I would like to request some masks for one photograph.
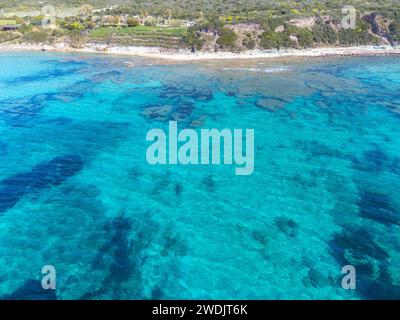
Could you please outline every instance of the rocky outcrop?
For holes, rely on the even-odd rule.
[[[389,26],[391,22],[389,19],[377,13],[372,13],[368,14],[365,14],[362,18],[366,21],[371,25],[371,33],[379,37],[380,37],[383,42],[388,44],[392,44],[390,38],[389,30]]]
[[[304,18],[292,19],[288,22],[291,24],[297,27],[302,28],[306,28],[309,30],[313,30],[311,29],[315,26],[316,18],[314,17],[310,17],[312,18]]]
[[[241,23],[233,25],[227,25],[226,27],[231,29],[237,34],[236,47],[238,51],[242,51],[255,48],[259,46],[260,36],[264,31],[260,25],[255,23],[243,24],[245,23]]]

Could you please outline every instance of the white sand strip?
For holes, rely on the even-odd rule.
[[[200,52],[192,53],[187,50],[170,50],[152,47],[138,47],[132,46],[128,47],[120,46],[105,46],[92,44],[88,44],[84,47],[79,49],[69,47],[63,44],[58,44],[53,46],[47,45],[38,45],[17,44],[13,45],[0,45],[0,52],[11,51],[42,51],[42,50],[58,52],[95,53],[118,55],[139,56],[150,58],[163,59],[174,61],[218,60],[229,59],[261,59],[291,57],[321,57],[344,56],[392,55],[400,55],[400,48],[395,48],[388,46],[367,46],[345,47],[324,47],[305,49],[261,50],[253,50],[239,53],[227,52]]]

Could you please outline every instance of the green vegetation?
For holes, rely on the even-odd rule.
[[[9,32],[5,33],[0,33],[0,43],[10,42],[20,38],[20,35],[18,33],[14,33]]]
[[[278,50],[284,47],[292,47],[293,45],[287,33],[285,32],[284,32],[267,31],[263,33],[261,41],[261,46],[265,49],[278,49]]]
[[[103,37],[108,36],[114,34],[114,35],[141,34],[153,34],[171,36],[181,36],[186,33],[187,29],[185,28],[166,27],[148,26],[138,26],[134,27],[121,27],[117,28],[111,27],[102,27],[95,29],[91,31],[91,35],[95,37]]]
[[[16,20],[0,20],[0,26],[10,25],[14,25],[18,23],[17,22]]]
[[[246,36],[242,41],[242,45],[247,49],[255,49],[256,45],[256,41],[255,39],[250,36],[252,35],[246,34]]]
[[[355,29],[339,30],[339,40],[340,44],[345,45],[358,45],[377,44],[379,43],[379,39],[373,35],[369,33],[370,25],[366,22],[359,19],[358,18]]]
[[[130,18],[127,19],[127,26],[130,27],[135,27],[139,26],[140,23],[138,19],[130,17]]]
[[[182,42],[186,47],[190,48],[192,52],[199,50],[202,48],[203,42],[200,37],[195,27],[191,27],[189,28],[188,28],[187,32],[182,38]]]
[[[313,37],[313,41],[317,43],[329,44],[333,44],[337,42],[338,38],[338,34],[337,33],[330,24],[321,20],[317,20],[316,24],[315,25],[312,30]]]
[[[41,31],[34,31],[28,32],[23,35],[22,40],[23,42],[34,43],[44,43],[49,42],[50,38],[48,32],[43,30]]]
[[[397,45],[400,43],[400,20],[397,20],[392,23],[391,23],[389,27],[390,37],[393,42]]]
[[[294,33],[297,37],[299,46],[303,48],[307,48],[312,47],[313,43],[313,34],[310,30],[303,28],[297,28],[295,33]]]
[[[111,26],[109,27],[102,27],[91,30],[88,34],[88,38],[91,42],[104,44],[113,43],[120,45],[154,46],[160,46],[168,48],[179,48],[182,42],[182,38],[186,33],[186,28],[163,27],[149,26],[123,27],[118,27],[116,28]]]
[[[159,46],[169,48],[180,48],[185,47],[191,50],[230,50],[238,51],[259,48],[270,49],[293,48],[307,48],[315,46],[372,45],[388,41],[394,45],[400,43],[400,2],[396,0],[376,0],[372,2],[357,0],[277,0],[273,1],[255,0],[250,2],[243,0],[176,0],[172,1],[156,0],[53,0],[48,2],[55,5],[57,9],[67,11],[75,6],[74,16],[57,19],[57,29],[51,31],[42,29],[42,16],[33,17],[29,16],[24,17],[0,18],[0,25],[20,24],[19,35],[20,41],[44,43],[42,42],[68,41],[77,45],[87,42],[111,45],[130,45]],[[8,0],[0,5],[6,12],[38,10],[40,6],[36,0]],[[356,29],[344,29],[341,23],[343,16],[342,9],[344,5],[353,5],[356,9]],[[16,37],[4,33],[9,31],[2,31],[2,39]]]
[[[227,28],[222,28],[220,36],[217,40],[218,46],[219,44],[221,48],[226,49],[230,49],[230,50],[234,49],[237,38],[237,34],[232,30]]]

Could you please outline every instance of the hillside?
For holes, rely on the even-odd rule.
[[[219,51],[241,51],[251,49],[307,48],[317,46],[384,45],[396,46],[400,38],[400,0],[384,0],[372,1],[350,0],[343,1],[337,0],[312,1],[306,0],[291,1],[281,0],[277,1],[261,0],[240,1],[236,0],[201,0],[196,2],[187,0],[140,0],[136,1],[126,0],[65,0],[34,1],[30,0],[12,0],[0,5],[10,21],[16,19],[21,26],[17,32],[0,34],[0,42],[12,41],[42,43],[68,42],[74,46],[80,46],[87,42],[111,45],[133,45],[156,46],[168,48],[188,48],[192,50]],[[59,16],[56,27],[50,30],[41,28],[40,5],[51,4],[56,6]],[[342,25],[343,14],[342,8],[346,5],[352,5],[356,10],[356,23],[354,28],[348,29]],[[13,13],[19,13],[17,17],[12,17]]]

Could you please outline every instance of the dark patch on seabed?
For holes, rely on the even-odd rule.
[[[305,152],[309,153],[312,157],[320,157],[324,156],[329,157],[342,158],[345,156],[339,150],[331,148],[331,147],[316,140],[306,141],[308,140],[296,140],[295,143],[296,148],[299,148]]]
[[[143,219],[133,219],[127,218],[124,212],[121,212],[119,216],[111,219],[104,225],[104,230],[110,234],[110,238],[99,250],[92,264],[93,269],[103,269],[108,267],[109,271],[108,276],[104,278],[99,289],[84,293],[79,299],[87,299],[100,298],[104,295],[112,293],[114,299],[121,298],[125,295],[121,286],[131,278],[136,280],[137,285],[129,289],[132,294],[132,298],[140,297],[140,287],[141,276],[140,267],[142,263],[141,258],[141,251],[147,248],[156,233],[156,228],[152,224],[148,217],[143,217]]]
[[[330,86],[322,81],[316,80],[308,80],[304,81],[304,86],[305,86],[310,89],[317,90],[318,92],[327,93],[331,93],[337,91],[331,86]]]
[[[37,193],[52,186],[57,186],[63,183],[64,181],[78,173],[83,167],[84,163],[80,156],[72,154],[58,157],[48,162],[42,163],[34,167],[31,171],[14,175],[0,182],[0,216],[7,210],[15,206],[17,203],[24,195]]]
[[[73,59],[50,59],[48,60],[47,60],[39,62],[41,64],[50,65],[48,64],[53,64],[54,66],[58,66],[63,64],[67,64],[70,67],[74,66],[76,67],[87,66],[89,63],[86,61],[79,60]]]
[[[275,220],[275,224],[281,232],[290,237],[295,237],[298,231],[298,224],[291,219],[286,217],[279,217]]]
[[[13,99],[1,101],[1,106],[0,113],[6,120],[9,125],[19,127],[27,125],[27,121],[38,114],[44,107],[47,101],[51,100],[51,95],[45,94],[39,94],[34,96],[25,98],[17,99]]]
[[[172,258],[187,255],[188,248],[182,237],[177,234],[172,227],[163,228],[152,220],[151,212],[146,211],[139,213],[126,212],[122,211],[117,217],[109,219],[104,225],[104,231],[110,236],[97,253],[92,263],[93,270],[101,270],[108,269],[108,274],[96,289],[84,293],[80,298],[85,300],[90,299],[100,299],[104,296],[112,296],[113,299],[125,299],[128,295],[132,299],[141,299],[148,298],[142,290],[143,289],[142,278],[143,266],[149,258],[144,252],[152,243],[156,242],[160,249],[160,256]],[[162,276],[162,280],[152,288],[150,294],[152,299],[161,299],[166,298],[162,288],[168,287],[167,281],[174,281],[177,271],[166,270]]]
[[[0,300],[57,300],[56,290],[48,289],[50,290],[44,290],[42,287],[41,281],[33,279],[28,279],[30,280],[26,280],[24,284],[12,293],[8,295],[0,296]]]
[[[1,140],[0,141],[0,156],[2,156],[7,155],[8,151],[9,144]]]
[[[206,190],[209,192],[214,192],[216,187],[216,184],[213,176],[211,175],[207,175],[209,176],[205,176],[202,181],[204,185]]]
[[[184,121],[189,119],[193,112],[195,108],[194,104],[190,102],[183,102],[176,105],[171,105],[167,104],[163,105],[149,105],[142,109],[141,114],[146,117],[156,121],[160,121],[164,122],[169,121]]]
[[[390,160],[387,154],[379,148],[377,146],[376,148],[366,151],[363,154],[363,160],[359,162],[354,163],[358,169],[363,170],[367,172],[373,172],[377,173],[382,171],[389,167],[390,166],[389,161],[390,163]]]
[[[72,74],[74,74],[79,71],[79,67],[74,66],[76,67],[70,68],[59,68],[53,69],[49,71],[40,72],[36,74],[28,76],[19,77],[6,81],[7,86],[17,85],[21,85],[25,82],[31,82],[49,80],[56,78],[59,78],[69,76]]]
[[[387,195],[366,191],[362,191],[360,196],[360,200],[358,206],[360,209],[360,215],[364,217],[386,225],[400,225],[400,213],[396,212],[391,203],[390,199]]]
[[[396,175],[400,175],[400,157],[396,156],[392,156],[385,152],[380,148],[380,147],[376,146],[372,149],[368,150],[364,152],[361,158],[354,157],[351,159],[353,163],[353,167],[357,170],[365,173],[380,174],[386,172],[390,172]]]
[[[108,80],[113,80],[120,81],[124,80],[124,79],[120,77],[124,74],[123,73],[119,71],[114,70],[110,70],[105,72],[92,75],[93,76],[89,79],[91,82],[98,83],[104,82]]]
[[[133,221],[122,214],[121,215],[109,221],[105,226],[105,230],[111,234],[110,240],[103,245],[98,252],[93,262],[93,268],[104,268],[105,263],[104,258],[109,256],[112,258],[112,262],[109,267],[109,275],[104,279],[101,287],[94,292],[87,293],[82,296],[83,299],[93,298],[111,291],[114,292],[114,296],[118,294],[118,289],[121,283],[125,282],[131,275],[136,270],[132,264],[130,257],[133,252],[133,244],[129,239],[129,234],[131,231]]]
[[[391,276],[387,269],[389,262],[389,255],[374,239],[370,232],[365,228],[357,228],[346,226],[344,230],[335,234],[329,245],[333,256],[340,266],[353,265],[356,269],[356,276],[357,292],[361,298],[368,299],[400,299],[400,286],[393,283]]]
[[[0,115],[4,117],[8,125],[16,127],[34,127],[37,123],[36,118],[43,109],[49,102],[54,101],[70,102],[75,99],[81,97],[85,93],[76,91],[74,92],[60,92],[55,94],[51,93],[34,95],[34,96],[17,99],[12,99],[1,101]]]
[[[160,98],[175,99],[182,99],[183,97],[190,98],[194,100],[205,101],[209,101],[213,99],[213,94],[211,90],[207,88],[202,88],[191,86],[184,86],[186,85],[179,86],[167,85],[162,87],[162,91],[159,96]]]
[[[342,66],[338,64],[331,64],[329,68],[325,66],[322,67],[318,66],[311,66],[307,67],[306,71],[311,75],[318,76],[325,74],[325,75],[329,75],[337,77],[339,77],[348,70],[348,66]]]

